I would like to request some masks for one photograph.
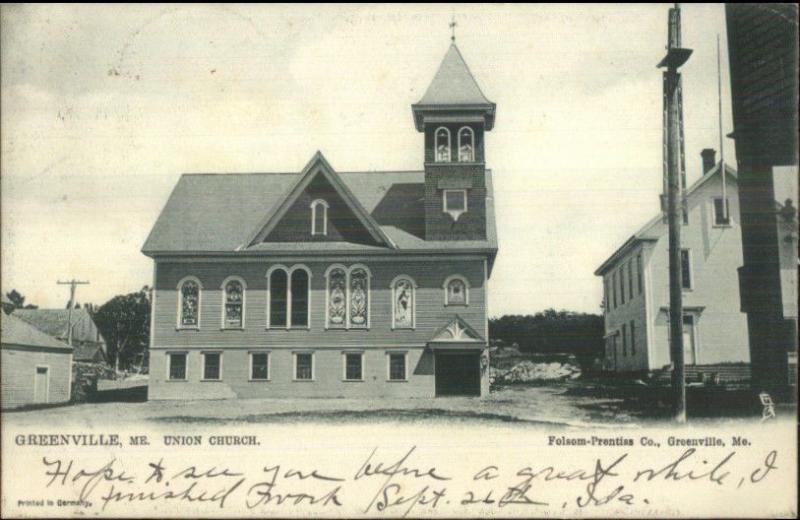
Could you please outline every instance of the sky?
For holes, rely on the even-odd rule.
[[[534,313],[547,308],[599,313],[602,287],[593,271],[625,240],[659,211],[662,169],[662,75],[656,65],[665,54],[668,5],[354,5],[350,6],[130,5],[4,5],[0,8],[2,67],[0,131],[2,206],[2,291],[16,289],[40,307],[64,307],[69,290],[55,281],[74,277],[91,281],[78,289],[77,302],[99,304],[152,283],[153,264],[139,251],[180,175],[186,172],[231,172],[299,171],[318,149],[340,171],[423,169],[423,136],[414,130],[410,106],[423,95],[450,43],[450,20],[456,17],[456,43],[486,96],[497,104],[496,125],[486,138],[487,166],[493,170],[500,251],[490,281],[490,315]],[[689,184],[701,175],[700,149],[719,148],[717,108],[717,34],[722,48],[723,133],[732,131],[724,8],[722,4],[682,4],[683,45],[695,50],[683,71],[687,175]],[[724,154],[731,163],[735,156],[733,140],[725,139]]]

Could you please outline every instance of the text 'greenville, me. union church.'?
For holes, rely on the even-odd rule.
[[[488,394],[487,283],[498,250],[493,202],[492,176],[485,163],[484,133],[493,129],[496,106],[485,97],[453,42],[422,99],[412,106],[414,126],[424,136],[424,170],[417,171],[337,172],[318,151],[300,172],[240,174],[184,174],[176,185],[141,251],[154,260],[153,316],[151,325],[149,399],[170,399],[272,397],[421,397]]]

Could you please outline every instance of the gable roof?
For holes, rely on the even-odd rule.
[[[70,346],[57,340],[32,326],[24,321],[12,315],[7,315],[0,312],[0,342],[4,347],[10,345],[56,349],[68,351],[72,350]]]
[[[66,340],[68,336],[69,309],[17,309],[11,315],[25,322],[51,337]],[[73,309],[71,318],[73,329],[72,341],[105,343],[88,311],[82,308],[80,309]]]
[[[77,362],[107,362],[107,357],[104,351],[99,344],[82,344],[78,345],[74,345],[73,360]]]
[[[289,190],[287,194],[280,199],[266,215],[262,221],[255,229],[250,238],[241,246],[248,247],[261,243],[269,233],[281,219],[300,195],[317,175],[323,175],[331,184],[350,209],[360,221],[374,240],[378,243],[394,249],[394,245],[371,216],[364,208],[332,168],[321,152],[317,151],[303,170],[293,186]]]
[[[428,343],[476,343],[485,344],[485,339],[472,327],[458,315],[455,315],[453,319],[446,325],[437,330],[430,339]]]
[[[666,230],[663,224],[663,215],[660,213],[651,219],[628,239],[609,257],[595,270],[594,275],[601,276],[610,270],[616,263],[621,258],[638,243],[658,240]],[[705,184],[720,173],[720,162],[717,165],[702,176],[686,190],[686,197],[690,198]],[[735,180],[738,178],[736,170],[726,165],[726,176],[730,177]]]
[[[149,256],[193,254],[236,255],[252,255],[301,253],[314,254],[361,253],[368,254],[455,251],[495,254],[497,247],[497,236],[493,203],[492,171],[486,169],[486,218],[487,234],[485,240],[430,241],[424,239],[425,219],[424,205],[425,171],[393,171],[337,172],[338,177],[396,249],[343,242],[279,242],[259,243],[243,248],[266,223],[266,215],[272,213],[297,184],[301,173],[197,174],[184,174],[180,178],[142,248],[142,252]]]

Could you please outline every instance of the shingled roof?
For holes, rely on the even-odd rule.
[[[303,173],[199,174],[183,174],[175,187],[144,245],[141,252],[149,256],[198,253],[257,254],[284,254],[293,252],[326,254],[356,252],[364,253],[454,251],[473,251],[490,252],[497,249],[491,172],[487,169],[487,240],[428,241],[424,239],[424,171],[337,172],[338,176],[364,209],[394,245],[394,249],[346,242],[276,242],[249,244],[266,218],[288,195]]]
[[[72,351],[71,347],[42,332],[24,321],[11,315],[0,313],[0,343],[3,347],[14,346],[33,347],[64,350],[65,351]]]
[[[455,110],[465,112],[480,113],[485,120],[487,130],[492,130],[496,109],[496,104],[488,100],[480,88],[456,45],[452,43],[444,57],[434,77],[420,101],[412,106],[417,130],[423,131],[423,115]]]
[[[418,104],[423,105],[482,105],[491,104],[481,90],[454,42],[449,48],[427,90]]]
[[[11,314],[16,317],[48,335],[65,341],[68,337],[69,309],[17,309]],[[71,317],[73,328],[73,342],[92,342],[105,343],[88,311],[84,309],[73,309]]]

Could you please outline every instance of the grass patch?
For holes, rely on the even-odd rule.
[[[543,421],[536,421],[524,419],[508,414],[499,414],[467,410],[463,411],[434,408],[407,409],[350,410],[300,411],[254,414],[232,417],[163,416],[149,419],[156,422],[194,424],[218,424],[222,422],[271,423],[321,422],[326,423],[390,421],[414,422],[419,421],[472,421],[538,424],[553,424]]]

